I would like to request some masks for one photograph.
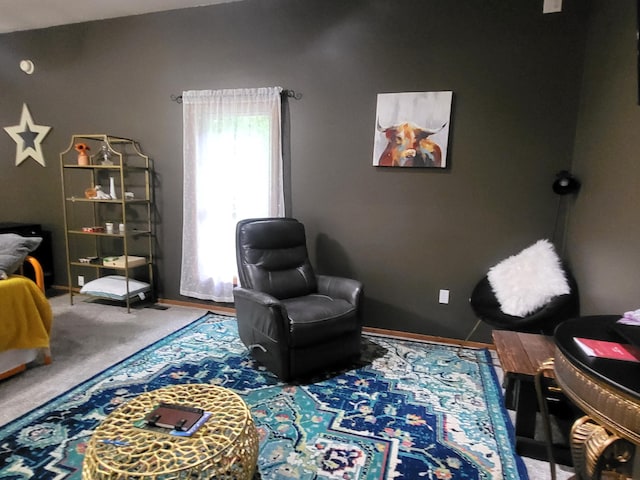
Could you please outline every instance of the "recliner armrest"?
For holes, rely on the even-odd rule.
[[[268,368],[282,378],[288,379],[290,375],[289,354],[289,331],[287,311],[280,301],[271,295],[258,291],[237,286],[233,291],[238,323],[238,332],[242,341],[256,359],[268,366]]]
[[[276,298],[266,293],[255,290],[249,289],[242,287],[235,287],[233,291],[234,298],[237,303],[238,298],[244,300],[253,302],[261,305],[265,307],[270,307],[275,306],[280,304],[280,301]]]
[[[237,315],[245,319],[245,324],[250,325],[252,329],[260,332],[274,341],[287,343],[288,321],[288,317],[286,309],[278,299],[266,293],[241,287],[237,287],[233,289],[234,297],[234,301]],[[248,331],[244,331],[246,335],[251,335],[252,339],[249,343],[257,343],[258,341]]]
[[[359,306],[363,290],[363,286],[362,283],[356,280],[342,277],[323,275],[316,275],[318,289],[318,293],[334,298],[339,298],[344,300],[357,307]]]

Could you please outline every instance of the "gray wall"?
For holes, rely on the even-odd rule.
[[[56,284],[66,283],[58,154],[68,146],[71,133],[108,133],[135,138],[154,160],[157,175],[158,269],[160,297],[189,301],[179,294],[182,174],[181,107],[168,98],[185,90],[280,85],[304,94],[301,100],[291,100],[291,214],[306,223],[312,257],[319,271],[361,278],[366,288],[366,325],[452,337],[464,337],[476,321],[467,303],[470,290],[491,265],[542,237],[552,238],[561,247],[564,231],[553,232],[557,213],[581,205],[562,205],[549,187],[557,171],[571,166],[574,138],[589,142],[589,130],[601,128],[583,101],[580,132],[575,137],[589,2],[565,0],[562,14],[542,15],[541,0],[249,0],[221,5],[0,35],[0,121],[3,127],[18,123],[22,102],[28,103],[36,122],[54,127],[44,143],[46,169],[31,160],[14,167],[15,145],[8,135],[0,135],[1,221],[39,222],[54,233]],[[454,90],[454,101],[447,170],[382,169],[371,166],[377,93]],[[600,239],[597,252],[583,242],[593,220],[588,204],[572,225],[567,256],[581,261],[586,248],[595,259],[577,271],[593,277],[610,255]],[[37,73],[28,77],[17,68],[22,57],[34,60]],[[438,304],[438,289],[451,290],[450,304]],[[589,48],[599,49],[597,32],[591,32]],[[621,168],[618,157],[612,162],[606,153],[608,169]],[[597,299],[585,301],[593,311],[602,308]],[[589,203],[590,184],[577,200]],[[617,104],[600,106],[617,117]],[[624,19],[625,34],[632,35],[631,23]],[[486,327],[474,338],[489,339]],[[599,90],[597,78],[584,86]],[[610,198],[617,211],[622,199]],[[625,0],[622,4],[630,11],[633,1]],[[635,111],[631,100],[624,111]],[[590,73],[599,76],[595,62]],[[613,276],[617,265],[607,266]],[[586,177],[589,167],[580,163]]]
[[[583,187],[571,208],[568,225],[567,248],[581,286],[583,314],[617,313],[640,308],[640,225],[638,208],[640,204],[640,108],[638,100],[638,72],[636,40],[636,1],[609,2],[602,0],[594,3],[587,38],[587,49],[574,155],[575,172],[583,180]]]

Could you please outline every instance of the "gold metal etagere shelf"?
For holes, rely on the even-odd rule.
[[[155,297],[153,273],[152,175],[150,158],[142,153],[136,140],[105,134],[76,134],[71,136],[69,147],[60,154],[66,252],[70,303],[73,304],[73,297],[82,286],[85,274],[93,279],[115,272],[125,277],[126,293],[124,301],[129,313],[133,299],[129,282],[134,279],[147,282],[150,286],[149,296]],[[125,263],[123,267],[108,266],[103,264],[103,258],[110,256],[140,256],[145,258],[142,264],[134,266]],[[93,154],[88,156],[87,164],[79,164],[78,154],[74,151],[77,144],[85,144]],[[105,227],[107,222],[114,224],[114,231],[107,231]],[[98,185],[102,195],[97,197],[96,189]],[[110,184],[105,188],[107,179]]]

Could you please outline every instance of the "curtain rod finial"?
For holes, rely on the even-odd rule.
[[[295,100],[299,100],[302,98],[302,94],[301,93],[297,93],[293,90],[287,89],[286,88],[283,92],[287,97],[297,99]]]

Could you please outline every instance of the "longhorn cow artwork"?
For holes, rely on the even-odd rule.
[[[440,92],[415,92],[379,94],[377,99],[376,130],[374,142],[373,165],[391,167],[428,167],[445,168],[447,164],[447,154],[451,109],[453,92],[448,91]]]

